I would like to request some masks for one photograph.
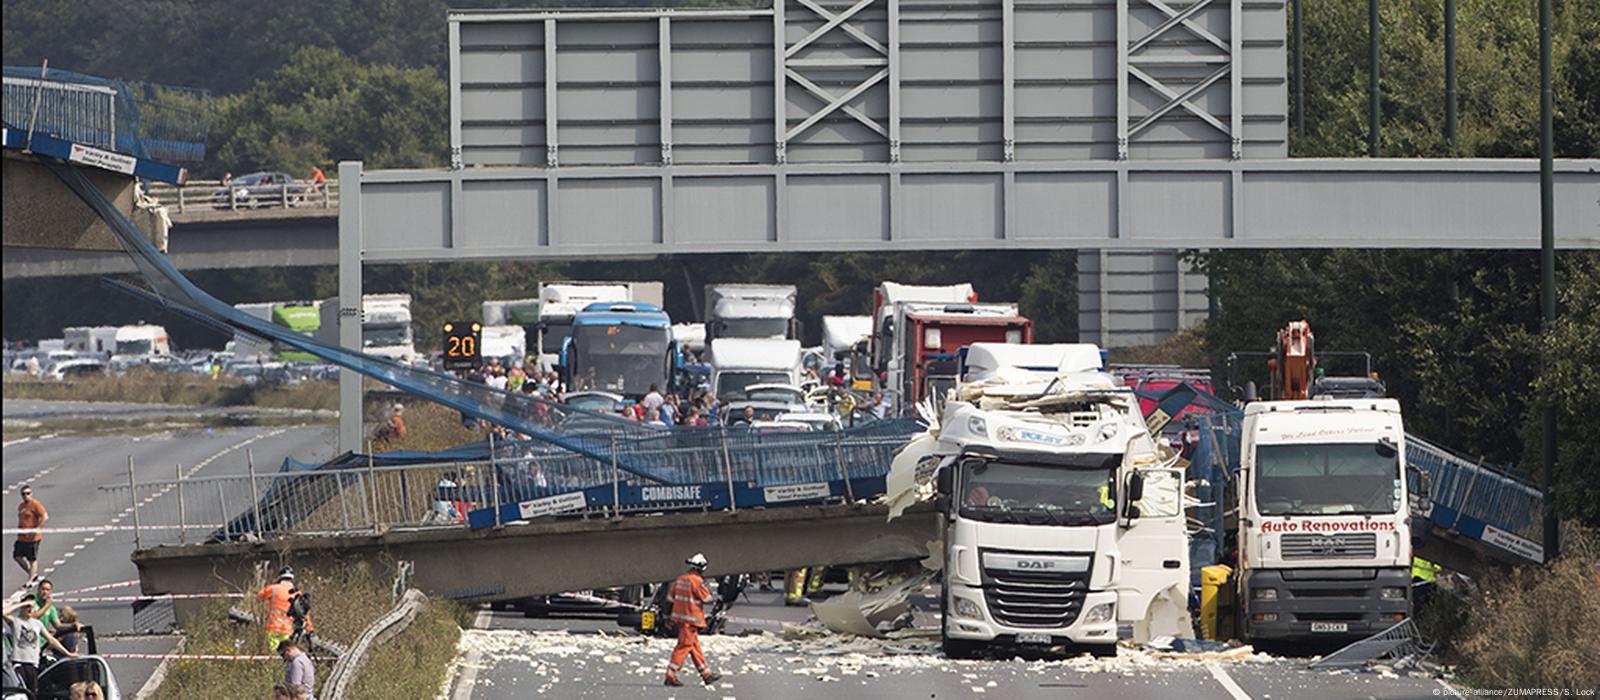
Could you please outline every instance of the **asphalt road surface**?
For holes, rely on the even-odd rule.
[[[702,686],[690,667],[683,672],[684,688],[662,687],[664,667],[673,641],[641,638],[603,616],[569,616],[527,620],[518,612],[483,611],[463,641],[462,670],[451,700],[545,697],[576,698],[797,698],[1041,698],[1090,697],[1116,699],[1226,700],[1311,698],[1435,698],[1453,693],[1430,678],[1390,677],[1370,672],[1317,672],[1304,670],[1305,659],[1280,659],[1258,654],[1239,659],[1161,659],[1139,650],[1123,649],[1116,660],[1074,659],[997,659],[950,661],[935,653],[910,653],[916,644],[885,651],[881,644],[839,640],[791,642],[774,635],[751,634],[763,630],[776,633],[784,622],[801,622],[807,615],[805,608],[785,608],[777,593],[753,592],[731,611],[730,635],[701,638],[711,663],[725,678],[713,687]],[[919,626],[935,624],[926,598],[919,602]]]
[[[259,470],[276,470],[286,456],[306,461],[331,457],[336,431],[329,425],[292,427],[254,427],[122,435],[99,435],[6,441],[3,450],[3,493],[7,528],[15,526],[14,512],[19,485],[28,483],[51,514],[46,528],[85,528],[132,523],[124,513],[130,504],[116,501],[99,487],[126,483],[129,455],[133,457],[136,481],[172,479],[177,465],[197,476],[247,474],[246,450],[250,451]],[[138,572],[129,559],[134,547],[132,533],[112,530],[90,530],[45,535],[40,550],[41,575],[52,580],[58,594],[75,589],[135,579]],[[72,602],[82,621],[95,627],[100,652],[155,654],[171,652],[178,639],[165,629],[138,629],[131,603],[121,602]],[[111,660],[120,688],[130,697],[149,679],[157,660]],[[78,407],[50,406],[51,402],[4,402],[8,417],[20,408],[29,413],[75,413]],[[7,536],[4,569],[5,594],[22,586],[25,576],[9,557],[12,537]],[[83,595],[136,595],[134,586]],[[175,494],[159,495],[147,506],[158,509]]]

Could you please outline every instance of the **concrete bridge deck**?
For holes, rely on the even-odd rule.
[[[665,581],[682,572],[685,557],[702,551],[711,562],[710,575],[790,569],[810,565],[846,565],[925,558],[929,542],[940,538],[941,516],[925,503],[889,522],[885,505],[823,505],[731,512],[703,512],[506,525],[502,528],[474,530],[459,527],[394,530],[380,533],[294,536],[257,543],[245,542],[160,546],[134,552],[144,594],[254,591],[256,563],[306,565],[367,563],[377,571],[393,570],[396,561],[414,562],[413,585],[428,594],[470,602],[503,600],[574,590]],[[177,601],[180,621],[205,601]]]

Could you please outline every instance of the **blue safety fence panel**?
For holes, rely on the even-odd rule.
[[[727,510],[734,504],[739,508],[763,507],[776,508],[815,504],[849,497],[862,498],[879,496],[885,491],[885,477],[850,478],[848,492],[843,479],[804,483],[762,486],[749,482],[728,483],[724,481],[664,486],[620,485],[614,489],[609,484],[533,498],[518,502],[502,502],[499,508],[499,523],[546,518],[572,517],[615,512],[623,513]],[[475,529],[496,526],[495,509],[490,501],[488,506],[475,508],[467,513],[467,525]],[[461,493],[460,498],[481,506],[484,494]]]
[[[204,160],[211,110],[208,91],[142,82],[130,82],[56,69],[44,70],[35,66],[5,66],[4,71],[4,121],[10,127],[140,158],[171,162],[196,162]]]
[[[1542,543],[1543,496],[1540,490],[1506,473],[1460,456],[1425,440],[1407,434],[1407,464],[1420,468],[1431,476],[1431,519],[1437,527],[1480,541],[1535,563],[1544,563]]]

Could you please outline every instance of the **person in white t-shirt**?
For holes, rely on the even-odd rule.
[[[8,644],[13,648],[12,658],[19,677],[30,692],[37,692],[37,684],[43,648],[47,645],[54,649],[62,658],[79,656],[61,645],[38,617],[44,610],[34,611],[32,596],[26,596],[21,599],[7,604],[3,612]]]
[[[658,408],[663,404],[665,399],[660,392],[657,384],[652,384],[647,394],[641,399],[640,404],[647,412]]]

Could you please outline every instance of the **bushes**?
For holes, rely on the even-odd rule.
[[[1540,688],[1591,689],[1600,687],[1600,613],[1600,533],[1572,525],[1563,557],[1547,568],[1519,568],[1504,580],[1484,582],[1481,599],[1470,607],[1457,649],[1468,677],[1478,685],[1491,688]]]

